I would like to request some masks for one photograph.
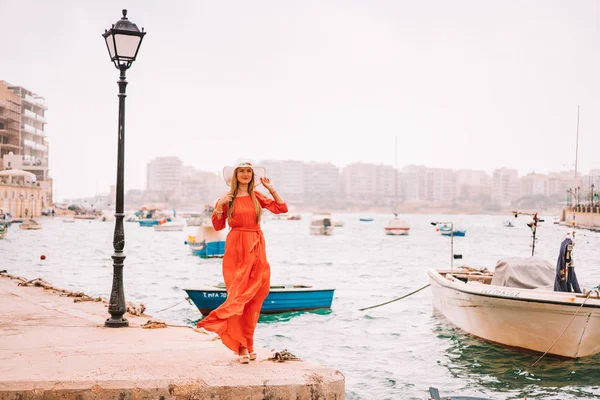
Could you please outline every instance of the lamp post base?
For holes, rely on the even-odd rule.
[[[125,318],[123,317],[119,319],[108,318],[105,322],[105,327],[117,328],[122,327],[128,327],[129,325],[129,321]]]

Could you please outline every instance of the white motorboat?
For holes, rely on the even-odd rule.
[[[590,292],[578,293],[553,291],[552,283],[555,275],[555,268],[547,262],[546,266],[539,267],[545,261],[533,257],[525,259],[510,259],[500,260],[494,272],[463,267],[452,270],[440,270],[432,269],[428,271],[433,297],[433,306],[455,326],[472,335],[513,348],[519,348],[571,358],[577,358],[592,355],[600,352],[600,297],[597,287]],[[510,274],[505,271],[515,264],[521,263],[520,272]],[[508,267],[502,268],[503,262]]]
[[[311,235],[332,235],[334,231],[334,227],[332,223],[331,213],[321,213],[319,214],[314,214],[311,219],[310,232]]]

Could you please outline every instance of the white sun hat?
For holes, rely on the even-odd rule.
[[[231,183],[234,172],[237,168],[246,167],[251,167],[254,173],[254,185],[256,186],[261,185],[260,178],[266,176],[266,168],[258,166],[254,166],[251,161],[245,160],[247,161],[240,161],[236,162],[236,165],[232,166],[225,166],[223,169],[223,176],[227,185],[231,187]]]

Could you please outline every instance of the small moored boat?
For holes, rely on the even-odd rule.
[[[299,311],[304,311],[320,309],[329,309],[331,306],[335,289],[315,289],[310,286],[300,285],[292,285],[290,286],[271,286],[270,291],[261,308],[261,314],[272,314]],[[227,299],[227,293],[225,287],[221,286],[216,286],[197,289],[184,289],[190,298],[198,308],[201,313],[205,316],[222,304]]]
[[[396,217],[388,221],[388,222],[384,229],[386,235],[393,235],[398,236],[409,235],[410,227],[406,221],[402,220]]]
[[[224,230],[216,231],[213,226],[211,221],[205,220],[198,229],[196,235],[194,236],[189,235],[187,241],[185,242],[190,248],[193,254],[201,257],[202,258],[222,258],[225,252],[226,238],[226,233]]]
[[[330,213],[322,213],[318,214],[313,214],[310,227],[310,235],[332,235],[334,231],[334,227],[332,223],[332,218]]]
[[[374,218],[370,217],[361,217],[360,216],[359,221],[364,222],[370,222],[374,221]]]

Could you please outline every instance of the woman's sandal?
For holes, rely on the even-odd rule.
[[[252,352],[250,353],[249,354],[249,360],[253,361],[256,360],[257,356],[256,352]]]
[[[249,354],[242,354],[244,355],[239,355],[238,359],[241,364],[248,364],[250,360],[251,359]]]

